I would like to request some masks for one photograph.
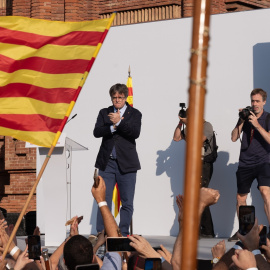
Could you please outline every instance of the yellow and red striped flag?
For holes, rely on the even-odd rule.
[[[120,194],[118,186],[118,185],[116,182],[113,192],[112,200],[114,204],[114,217],[118,217],[117,216],[119,213],[121,203]]]
[[[8,17],[0,16],[0,134],[12,137],[38,145],[46,147],[55,146],[59,138],[89,72],[93,64],[114,18],[114,13],[111,18],[102,20],[79,22],[66,22],[50,21],[13,16]]]
[[[114,216],[115,218],[118,214],[120,209],[121,201],[119,190],[117,183],[116,184],[113,191],[112,201],[114,202]],[[127,101],[129,104],[129,105],[133,107],[133,94],[132,77],[130,75],[130,68],[129,70],[129,74],[127,82],[128,92],[128,96]]]
[[[128,96],[127,101],[129,104],[129,105],[133,107],[133,90],[132,81],[132,77],[129,75],[127,82],[127,84],[126,84],[128,88]]]

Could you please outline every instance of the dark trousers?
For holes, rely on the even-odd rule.
[[[201,234],[210,235],[214,235],[214,229],[213,225],[212,218],[209,206],[207,207],[206,207],[202,214],[201,220],[200,231]],[[202,167],[201,186],[202,187],[208,187],[213,173],[213,164],[211,163],[207,163],[203,162]]]
[[[131,221],[133,213],[133,202],[135,190],[136,178],[136,172],[124,173],[121,172],[117,162],[117,160],[110,159],[106,167],[105,171],[99,171],[99,175],[104,179],[106,186],[106,200],[110,211],[112,207],[112,196],[114,187],[117,182],[118,185],[122,206],[120,210],[120,222],[119,227],[123,236],[129,235],[129,228]],[[104,223],[100,212],[98,208],[97,218],[96,229],[97,227],[97,232],[101,232],[104,228]]]

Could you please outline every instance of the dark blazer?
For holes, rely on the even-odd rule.
[[[123,116],[124,117],[121,121],[115,132],[111,133],[110,127],[112,124],[108,116],[109,113],[114,112],[113,106],[106,108],[100,110],[95,126],[93,133],[96,138],[102,137],[102,141],[98,155],[96,160],[95,167],[100,169],[104,171],[106,167],[114,145],[115,147],[118,164],[120,169],[123,173],[138,171],[141,167],[136,149],[136,144],[135,139],[139,138],[141,127],[141,121],[142,115],[139,110],[132,107],[126,102],[127,107]]]

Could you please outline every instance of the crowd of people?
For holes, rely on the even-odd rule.
[[[176,238],[172,254],[160,243],[160,249],[156,251],[144,237],[139,235],[128,235],[127,237],[131,240],[130,245],[137,251],[131,252],[106,252],[102,260],[97,256],[99,247],[104,244],[107,237],[121,237],[119,228],[108,206],[104,204],[106,196],[106,187],[104,179],[99,176],[99,186],[92,186],[92,194],[99,206],[104,225],[105,233],[94,242],[92,238],[88,238],[79,234],[79,229],[78,218],[74,216],[70,231],[70,236],[66,239],[62,243],[49,258],[49,264],[46,265],[42,255],[39,260],[29,259],[28,246],[24,250],[20,250],[16,245],[16,237],[8,249],[9,255],[4,258],[1,257],[0,269],[13,269],[18,270],[25,269],[48,270],[48,265],[51,270],[59,269],[64,270],[75,270],[79,266],[93,264],[101,269],[122,270],[144,269],[146,259],[152,259],[156,258],[160,260],[160,267],[150,269],[181,269],[182,232],[183,214],[183,206],[184,200],[182,195],[176,196],[176,202],[179,209],[178,216],[179,232]],[[257,225],[257,218],[254,225],[249,233],[244,236],[237,233],[239,240],[232,248],[226,251],[225,242],[224,240],[218,243],[212,248],[213,260],[213,269],[218,270],[228,269],[241,270],[270,269],[270,241],[267,239],[267,245],[259,246],[259,234],[261,227]],[[207,206],[215,204],[219,199],[220,195],[218,191],[208,188],[200,188],[199,215],[200,217]],[[12,228],[8,227],[4,218],[0,222],[0,251],[2,252],[6,247]],[[34,233],[39,235],[39,231],[37,228]]]

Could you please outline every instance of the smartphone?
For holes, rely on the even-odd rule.
[[[157,247],[152,247],[155,251],[162,250],[160,246],[155,246]]]
[[[259,246],[266,245],[267,241],[267,226],[264,225],[262,229],[259,234],[260,238],[259,242]]]
[[[29,236],[28,237],[28,247],[29,259],[40,260],[41,252],[41,247],[40,236],[38,235],[31,235]]]
[[[107,237],[106,243],[107,251],[110,252],[119,252],[132,251],[136,251],[134,248],[129,245],[131,241],[129,238],[125,237]]]
[[[240,206],[239,209],[239,233],[243,235],[245,235],[251,230],[254,225],[255,221],[255,207],[253,206]]]
[[[144,270],[161,270],[162,268],[161,263],[161,259],[159,258],[147,258],[146,260],[145,258],[145,263]]]
[[[75,270],[99,270],[100,268],[98,264],[86,264],[84,265],[77,265],[75,268]]]

